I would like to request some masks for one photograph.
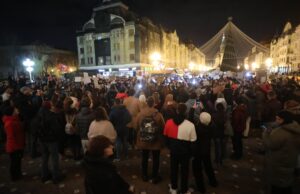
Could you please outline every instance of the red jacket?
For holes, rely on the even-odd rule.
[[[21,122],[18,116],[3,116],[4,130],[5,128],[7,138],[6,145],[6,151],[9,153],[11,153],[18,150],[23,150],[25,146],[25,135],[23,127]]]
[[[247,113],[247,109],[246,105],[242,104],[240,105],[239,105],[233,110],[232,115],[232,125],[234,132],[242,133],[245,130],[246,126],[246,121],[248,116]]]

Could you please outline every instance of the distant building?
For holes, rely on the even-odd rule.
[[[255,70],[256,68],[265,69],[267,68],[266,64],[266,60],[270,57],[270,53],[269,52],[261,51],[263,50],[258,50],[257,47],[253,47],[244,60],[244,64],[241,64],[245,66],[246,65],[248,66],[249,70]],[[263,45],[267,47],[270,45]]]
[[[31,45],[19,46],[10,46],[0,47],[0,79],[6,78],[10,75],[17,77],[18,75],[23,74],[27,75],[25,69],[23,65],[23,61],[28,58],[33,61],[34,61],[35,65],[34,66],[33,75],[39,75],[43,73],[50,72],[57,74],[73,71],[77,69],[78,65],[76,54],[72,52],[64,50],[57,49],[44,45]]]
[[[82,30],[77,31],[77,41],[79,65],[81,70],[92,70],[104,72],[117,72],[121,71],[133,74],[133,71],[140,70],[145,73],[170,68],[188,68],[188,65],[191,61],[197,64],[205,64],[205,57],[195,45],[182,43],[179,38],[176,31],[170,32],[161,26],[153,24],[153,22],[147,18],[140,18],[135,13],[131,12],[127,6],[120,1],[116,0],[106,0],[93,9],[92,18],[82,26]],[[158,53],[159,56],[155,62],[151,58],[152,53]]]
[[[300,25],[299,25],[295,28],[293,28],[290,22],[287,22],[281,34],[273,39],[270,48],[270,53],[271,57],[273,60],[273,66],[277,68],[277,71],[282,72],[287,72],[298,71],[300,67]]]

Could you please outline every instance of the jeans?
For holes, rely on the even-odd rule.
[[[234,155],[235,157],[239,159],[242,158],[243,154],[243,146],[242,137],[242,133],[234,132],[234,134],[232,138],[233,147]]]
[[[87,150],[88,142],[90,140],[85,139],[81,139],[81,143],[83,151],[83,154],[85,154]]]
[[[188,180],[189,166],[189,162],[190,156],[187,154],[179,154],[181,155],[171,153],[171,158],[170,156],[171,162],[170,160],[171,172],[171,185],[172,189],[177,190],[178,184],[178,171],[180,165],[181,179],[181,192],[183,193],[187,192],[188,188]]]
[[[215,161],[216,163],[221,165],[222,163],[223,158],[224,156],[224,152],[223,154],[224,149],[223,146],[224,148],[223,138],[215,138],[213,139],[215,146]]]
[[[52,174],[53,180],[58,179],[61,175],[59,167],[59,143],[57,142],[42,142],[42,178],[48,177],[51,175],[49,169],[48,164],[49,158],[51,155],[52,170]]]
[[[196,184],[198,189],[201,191],[205,190],[203,175],[202,170],[203,172],[203,167],[211,185],[215,185],[217,183],[214,172],[212,166],[211,161],[211,157],[210,155],[206,155],[204,156],[195,156],[192,162],[193,172],[195,179]]]
[[[10,157],[10,171],[11,179],[14,180],[15,180],[21,177],[22,176],[21,169],[21,162],[23,155],[23,150],[18,150],[16,151],[15,151],[11,153],[9,153]]]
[[[148,176],[148,165],[149,153],[152,152],[153,160],[152,177],[155,178],[158,176],[159,169],[160,155],[160,150],[142,150],[142,173],[144,176]]]
[[[116,140],[115,146],[116,148],[116,158],[119,159],[121,158],[122,151],[124,152],[122,153],[126,156],[124,157],[128,157],[128,143],[127,138],[129,137],[125,136],[120,137],[118,136]]]

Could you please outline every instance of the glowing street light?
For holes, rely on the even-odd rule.
[[[249,70],[249,65],[248,64],[244,64],[244,66],[245,70]]]
[[[274,61],[270,58],[267,58],[265,62],[266,65],[268,69],[272,66],[273,62]]]
[[[259,68],[258,64],[255,62],[254,61],[251,65],[253,71],[255,71],[255,69]]]
[[[241,69],[240,68],[240,65],[237,65],[237,70]]]
[[[23,61],[23,65],[26,67],[26,71],[28,71],[29,72],[30,82],[33,82],[31,73],[34,69],[33,70],[34,63],[35,65],[34,61],[31,60],[27,58],[27,59]]]
[[[150,60],[151,60],[153,64],[155,69],[159,70],[163,68],[163,64],[160,64],[161,60],[161,54],[157,52],[155,52],[150,55]]]
[[[194,70],[195,67],[195,63],[194,62],[190,62],[189,64],[189,68],[191,71]]]

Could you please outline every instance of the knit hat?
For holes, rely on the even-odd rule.
[[[146,102],[146,99],[145,94],[144,96],[143,94],[139,96],[139,101],[142,102]]]
[[[210,114],[206,112],[203,112],[201,113],[199,119],[200,117],[200,122],[205,125],[209,125],[211,121],[211,115]]]

